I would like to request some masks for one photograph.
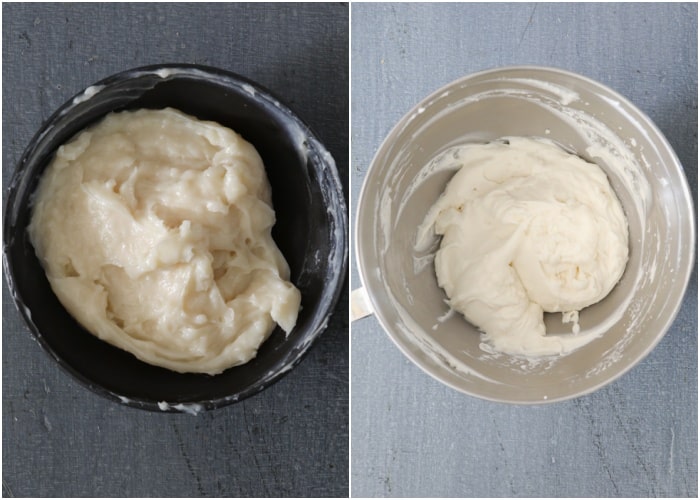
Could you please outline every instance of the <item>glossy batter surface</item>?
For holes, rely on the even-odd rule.
[[[277,323],[288,333],[294,327],[300,305],[300,293],[289,281],[289,267],[272,238],[271,229],[276,221],[263,162],[253,146],[233,131],[215,123],[201,121],[172,109],[112,113],[62,146],[41,179],[36,195],[29,234],[54,292],[65,307],[84,327],[100,338],[131,353],[146,362],[180,372],[198,372],[214,374],[251,360]]]

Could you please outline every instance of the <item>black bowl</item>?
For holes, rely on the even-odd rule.
[[[10,290],[17,307],[33,334],[45,350],[66,370],[92,390],[110,399],[132,406],[151,410],[192,412],[219,407],[241,400],[264,389],[296,365],[312,343],[325,328],[340,292],[346,270],[347,254],[346,208],[341,185],[333,159],[306,125],[290,110],[261,86],[238,75],[218,69],[194,65],[161,65],[137,68],[107,78],[88,88],[65,104],[42,126],[25,151],[12,178],[5,208],[3,261]],[[215,376],[178,373],[144,363],[129,353],[102,341],[85,330],[62,306],[52,291],[26,232],[31,216],[31,197],[41,175],[58,147],[84,128],[111,112],[128,109],[172,107],[202,119],[215,121],[234,130],[255,146],[265,164],[277,218],[272,235],[291,268],[291,280],[301,292],[302,306],[296,326],[288,336],[278,327],[262,345],[253,360]]]

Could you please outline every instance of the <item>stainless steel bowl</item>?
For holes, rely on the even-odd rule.
[[[536,403],[560,401],[591,392],[624,374],[650,352],[669,328],[680,307],[694,263],[695,233],[694,210],[690,191],[678,159],[661,132],[641,111],[619,94],[590,79],[558,69],[539,67],[508,67],[481,72],[453,82],[424,99],[399,121],[380,147],[365,178],[356,216],[356,245],[360,275],[373,312],[396,345],[423,370],[440,381],[464,393],[491,400],[514,403]],[[532,361],[501,354],[490,354],[479,348],[480,333],[459,314],[450,315],[443,290],[438,286],[431,258],[414,250],[416,230],[453,173],[433,172],[426,168],[432,158],[458,143],[488,141],[505,136],[544,136],[600,165],[606,172],[627,214],[630,233],[630,259],[621,281],[603,301],[581,311],[581,331],[596,329],[605,331],[598,339],[566,356]],[[546,315],[547,333],[563,333],[571,329],[561,324],[560,315]],[[632,167],[625,169],[613,168],[622,158]]]

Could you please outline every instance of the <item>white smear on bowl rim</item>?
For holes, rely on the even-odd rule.
[[[80,94],[73,99],[73,105],[77,105],[90,99],[99,92],[104,89],[104,85],[94,85],[88,87]]]

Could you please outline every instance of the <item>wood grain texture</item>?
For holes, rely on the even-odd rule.
[[[697,269],[677,320],[662,341],[645,360],[626,375],[596,393],[573,401],[540,407],[520,407],[486,402],[457,393],[424,374],[398,351],[373,317],[352,323],[351,349],[352,367],[352,495],[360,497],[394,496],[432,497],[662,496],[697,497]],[[530,64],[560,67],[588,76],[622,93],[650,116],[667,137],[682,162],[697,205],[697,4],[362,4],[351,4],[352,125],[351,192],[354,213],[362,181],[373,156],[394,124],[421,99],[441,86],[470,73],[497,66]],[[360,286],[358,273],[353,266],[351,287]]]
[[[241,403],[197,416],[156,414],[119,406],[86,390],[65,373],[35,344],[15,309],[3,279],[3,496],[251,496],[255,497],[348,496],[348,295],[344,293],[327,330],[299,366],[272,387]],[[255,80],[278,95],[310,125],[333,154],[348,195],[348,4],[3,4],[3,186],[7,182],[20,155],[41,123],[58,107],[87,86],[111,74],[137,66],[167,62],[199,63],[228,69]]]

